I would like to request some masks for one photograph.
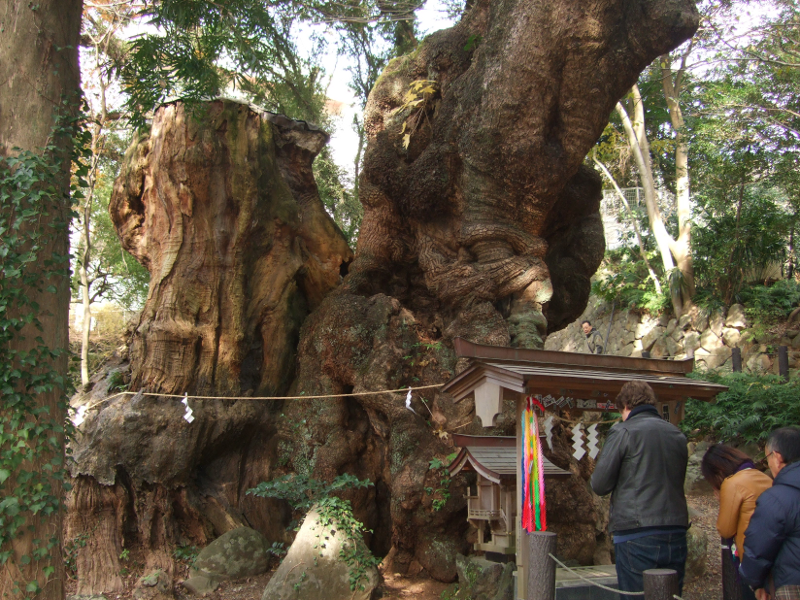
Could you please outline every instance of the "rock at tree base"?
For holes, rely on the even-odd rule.
[[[458,583],[459,589],[454,598],[461,600],[513,600],[514,582],[513,574],[516,568],[514,562],[501,563],[493,562],[477,556],[466,557],[459,554],[456,558],[456,566],[458,573]]]
[[[138,579],[134,587],[133,596],[136,600],[172,600],[174,597],[172,590],[172,581],[169,575],[163,571],[158,570]]]
[[[696,527],[690,527],[687,531],[687,556],[685,576],[685,581],[690,582],[699,578],[705,573],[708,547],[708,539],[704,531]]]
[[[347,539],[336,523],[325,526],[325,520],[314,507],[307,515],[302,526],[282,563],[270,580],[262,596],[262,600],[304,600],[312,598],[316,600],[368,600],[379,582],[379,575],[376,567],[368,566],[353,591],[350,584],[354,565],[348,565],[339,554],[354,542]],[[369,550],[360,537],[355,541],[358,553],[369,555]]]
[[[181,584],[194,594],[200,595],[215,590],[220,581],[256,575],[266,572],[269,566],[268,540],[262,535],[249,527],[240,527],[226,533],[210,544],[197,556],[190,577]]]
[[[695,494],[710,493],[714,490],[703,476],[701,470],[702,459],[709,446],[708,442],[703,441],[696,444],[689,443],[689,456],[683,491],[687,494]]]

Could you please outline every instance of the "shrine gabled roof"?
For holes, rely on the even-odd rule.
[[[456,457],[448,467],[451,478],[462,470],[474,470],[493,483],[514,483],[516,479],[517,462],[516,457],[516,438],[504,436],[476,436],[456,434],[453,436],[455,444],[461,448]],[[562,477],[572,475],[569,471],[559,468],[543,456],[544,473],[546,477],[558,476]]]
[[[464,398],[488,378],[505,389],[532,394],[544,394],[613,400],[625,383],[632,380],[641,380],[650,384],[660,401],[687,399],[712,400],[718,393],[728,390],[726,386],[688,378],[687,374],[693,369],[693,359],[679,360],[655,359],[483,346],[456,337],[454,344],[457,356],[472,359],[469,367],[444,385],[442,391],[453,395],[456,400]]]

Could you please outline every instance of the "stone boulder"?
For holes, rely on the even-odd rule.
[[[710,329],[708,329],[702,333],[700,339],[701,346],[710,353],[712,353],[723,348],[722,340]]]
[[[726,345],[732,348],[738,346],[741,340],[741,335],[738,329],[734,328],[727,328],[723,328],[722,337]]]
[[[718,337],[722,337],[723,327],[724,327],[725,319],[722,313],[718,312],[714,312],[709,319],[709,329]]]
[[[706,572],[706,566],[708,547],[708,538],[705,532],[697,527],[690,527],[687,531],[687,555],[685,577],[685,582],[688,583],[700,578]]]
[[[156,570],[150,574],[140,577],[135,584],[132,597],[136,600],[172,600],[174,596],[172,589],[172,580],[168,574],[161,570]]]
[[[656,326],[641,337],[642,347],[645,350],[650,350],[659,339],[663,336],[665,329],[659,326]]]
[[[690,494],[695,494],[710,493],[713,491],[711,487],[702,475],[701,470],[701,465],[702,459],[709,446],[708,442],[703,441],[696,444],[692,443],[689,444],[689,456],[684,486],[685,493]]]
[[[379,575],[376,567],[368,567],[353,591],[350,586],[351,568],[339,555],[351,542],[335,522],[326,526],[316,507],[307,514],[302,526],[282,563],[270,580],[263,593],[262,600],[304,600],[312,598],[316,600],[368,600],[379,583]],[[357,539],[358,552],[371,557],[367,547],[363,540]]]
[[[672,341],[671,338],[658,337],[656,341],[651,347],[650,352],[652,358],[662,358],[670,355],[669,348],[667,344],[666,340]]]
[[[750,355],[746,362],[746,366],[747,370],[753,373],[762,373],[769,370],[772,364],[768,354],[760,352],[757,352]]]
[[[692,350],[696,350],[701,346],[701,342],[700,335],[696,332],[692,331],[687,334],[684,339],[684,347],[687,351]]]
[[[692,311],[692,317],[691,322],[692,328],[696,331],[703,331],[708,328],[709,314],[707,310],[694,307]]]
[[[746,316],[744,307],[740,304],[734,304],[729,308],[727,317],[725,321],[725,326],[740,329],[748,328],[748,322]]]
[[[434,531],[420,532],[418,540],[418,546],[417,559],[430,576],[439,581],[446,582],[454,581],[457,576],[455,559],[459,552],[465,550],[460,541],[453,540],[442,534]]]
[[[665,335],[670,336],[673,334],[676,329],[678,324],[677,320],[673,318],[674,319],[670,319],[666,327],[666,330]]]
[[[665,338],[665,343],[669,356],[676,356],[683,352],[683,348],[678,342],[671,337]]]
[[[466,557],[459,554],[456,558],[456,566],[458,574],[458,591],[453,598],[457,600],[513,600],[514,584],[513,574],[515,570],[514,562],[500,563],[489,561],[483,558],[474,556]]]
[[[235,579],[256,575],[266,572],[269,567],[269,543],[265,537],[258,532],[248,527],[239,527],[222,535],[200,552],[194,564],[189,578],[182,585],[194,594],[201,595],[216,589],[220,581]]]

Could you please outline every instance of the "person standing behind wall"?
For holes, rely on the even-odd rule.
[[[604,343],[601,335],[591,324],[589,320],[584,320],[581,325],[583,332],[586,337],[586,342],[589,353],[596,354],[604,354]]]
[[[754,590],[758,600],[800,600],[800,429],[793,427],[783,427],[772,432],[768,438],[765,449],[767,462],[774,479],[772,487],[761,494],[757,501],[755,510],[745,532],[743,560],[740,569],[741,576]]]
[[[625,383],[615,401],[624,421],[614,425],[609,432],[591,478],[591,488],[600,496],[611,493],[609,529],[613,535],[619,589],[623,591],[643,592],[643,571],[657,568],[674,569],[679,574],[679,596],[682,592],[687,554],[688,510],[683,488],[688,458],[686,438],[677,427],[662,419],[655,406],[656,398],[652,388],[646,382],[636,380]]]

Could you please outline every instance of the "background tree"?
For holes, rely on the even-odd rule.
[[[64,571],[61,550],[64,437],[63,425],[66,415],[69,285],[68,266],[72,122],[78,103],[78,48],[82,4],[80,0],[43,0],[34,4],[5,0],[0,5],[0,124],[0,250],[3,256],[0,274],[0,331],[0,392],[3,396],[2,419],[4,425],[0,441],[0,487],[3,499],[0,505],[0,594],[12,598],[37,596],[54,600],[64,598]]]
[[[88,51],[84,53],[83,87],[85,96],[88,100],[87,123],[91,135],[88,171],[85,178],[86,186],[78,209],[76,225],[80,235],[77,251],[76,270],[79,296],[82,306],[81,351],[80,361],[81,385],[86,386],[89,382],[89,340],[92,320],[91,305],[99,299],[108,297],[113,285],[111,266],[93,256],[94,246],[94,230],[93,221],[98,212],[97,186],[102,177],[101,166],[107,155],[106,147],[114,125],[120,118],[118,110],[112,114],[109,108],[108,96],[124,54],[119,34],[141,7],[133,3],[119,3],[107,0],[88,6],[84,14],[82,38],[83,47]],[[114,176],[106,167],[106,178]],[[135,278],[131,280],[132,287],[136,282]]]

